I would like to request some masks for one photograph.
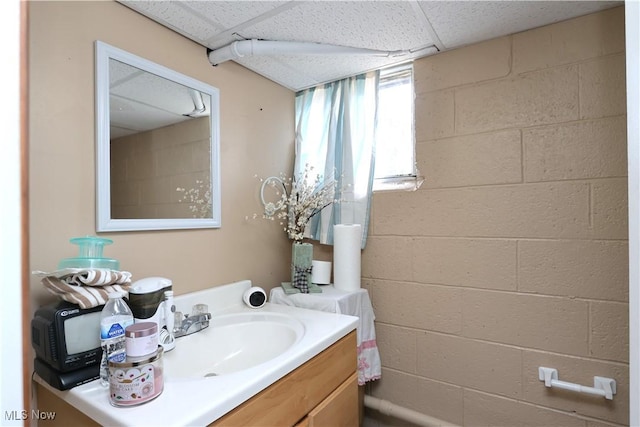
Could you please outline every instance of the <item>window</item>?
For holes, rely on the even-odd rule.
[[[378,99],[378,116],[376,128],[376,150],[374,191],[394,189],[402,189],[415,188],[419,185],[418,181],[415,154],[413,69],[411,64],[381,70],[380,75]]]

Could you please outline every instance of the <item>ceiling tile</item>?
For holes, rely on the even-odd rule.
[[[221,27],[227,29],[242,24],[285,4],[289,3],[289,1],[236,1],[181,1],[184,5],[203,17],[207,17]]]
[[[289,88],[296,90],[321,84],[356,75],[368,71],[382,68],[402,62],[410,61],[411,57],[404,57],[401,61],[394,58],[381,57],[349,56],[342,55],[336,56],[320,55],[282,55],[274,57],[263,57],[260,66],[263,67],[271,61],[277,61],[285,64],[294,72],[301,75],[303,74],[307,77],[308,83],[303,86],[298,85]],[[240,62],[246,66],[247,62],[244,57]],[[432,49],[431,53],[437,52]]]
[[[241,58],[235,61],[245,67],[285,87],[295,91],[300,88],[304,88],[314,86],[321,83],[307,74],[309,70],[303,70],[293,67],[277,58],[264,56],[254,56]]]
[[[386,67],[390,62],[388,58],[374,58],[356,57],[352,58],[344,57],[332,57],[327,56],[323,57],[308,58],[312,61],[314,61],[313,76],[319,83],[324,83],[347,77],[353,76],[364,72]],[[289,60],[289,64],[303,68],[305,65],[304,58],[300,58],[296,57]]]
[[[415,13],[413,2],[401,1],[321,1],[317,2],[296,2],[297,6],[246,28],[244,38],[261,38],[271,40],[306,41],[381,50],[405,50],[432,45],[433,41],[426,29],[425,21]]]
[[[180,1],[154,1],[122,0],[119,2],[133,9],[146,16],[203,45],[207,40],[226,29],[220,24],[209,19],[194,13],[189,9]]]
[[[182,4],[196,15],[213,20],[218,26],[225,29],[214,36],[203,40],[205,46],[213,49],[224,46],[235,40],[241,39],[244,35],[244,29],[248,26],[266,19],[282,10],[292,7],[295,2],[287,1],[204,1],[198,0],[196,1],[183,1]]]
[[[526,30],[590,13],[620,4],[620,2],[578,1],[419,1],[420,5],[443,44],[448,49]]]

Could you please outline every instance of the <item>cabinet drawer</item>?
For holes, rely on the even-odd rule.
[[[357,373],[354,373],[328,397],[309,413],[308,418],[308,427],[357,427],[359,423],[358,400],[358,382]]]

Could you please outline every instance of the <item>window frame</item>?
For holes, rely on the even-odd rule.
[[[385,80],[390,80],[406,78],[408,73],[410,80],[412,97],[411,108],[411,139],[413,154],[413,171],[409,174],[396,175],[374,178],[373,188],[373,192],[389,191],[396,190],[415,190],[420,187],[423,181],[417,167],[416,148],[415,125],[415,97],[414,74],[413,63],[410,62],[397,65],[380,70],[380,81],[379,85],[382,85]],[[377,154],[378,150],[376,148],[376,164],[377,162]],[[377,140],[376,145],[380,142]]]

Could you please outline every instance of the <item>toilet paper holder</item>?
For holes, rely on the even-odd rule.
[[[539,380],[544,382],[546,387],[554,387],[577,392],[600,396],[604,397],[608,400],[613,400],[613,395],[616,394],[616,379],[594,376],[594,386],[591,387],[565,381],[560,381],[558,378],[558,373],[557,369],[545,367],[539,367]]]

